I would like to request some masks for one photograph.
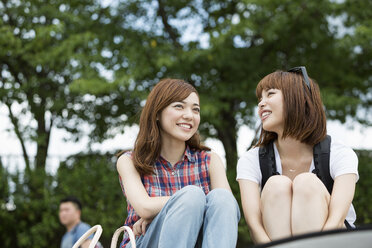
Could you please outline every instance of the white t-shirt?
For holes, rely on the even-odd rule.
[[[352,149],[337,141],[332,139],[331,143],[330,154],[330,176],[334,179],[338,176],[345,174],[352,173],[357,175],[357,180],[359,179],[358,168],[358,159],[355,153]],[[246,179],[254,182],[261,185],[262,176],[259,163],[259,148],[255,147],[247,151],[239,158],[237,166],[237,180],[242,179]],[[356,213],[352,204],[347,215],[346,219],[352,226],[356,219]],[[280,157],[276,146],[274,142],[274,147],[275,157],[277,172],[282,173],[282,169]],[[312,172],[315,168],[313,159],[312,161],[309,172]]]

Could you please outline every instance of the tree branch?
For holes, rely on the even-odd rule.
[[[23,156],[25,163],[27,172],[31,170],[30,166],[30,162],[28,154],[26,149],[24,140],[21,133],[19,126],[19,121],[17,117],[15,117],[11,108],[11,104],[9,102],[5,102],[6,106],[8,107],[9,113],[9,117],[14,127],[14,131],[21,145]]]
[[[158,0],[158,14],[161,18],[166,32],[168,33],[176,48],[180,48],[181,46],[178,41],[178,35],[176,32],[169,23],[168,20],[168,18],[165,11],[164,6],[161,0]]]

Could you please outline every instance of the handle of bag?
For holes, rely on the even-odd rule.
[[[111,244],[110,248],[116,248],[117,243],[119,235],[121,232],[126,231],[129,235],[130,240],[131,248],[136,248],[136,246],[135,237],[131,228],[127,226],[123,226],[119,228],[115,231],[115,232],[112,238]]]
[[[77,248],[82,245],[82,244],[89,236],[95,232],[95,234],[93,238],[90,243],[89,248],[94,248],[96,245],[102,233],[102,229],[101,225],[96,225],[92,227],[83,234],[73,246],[72,248]]]

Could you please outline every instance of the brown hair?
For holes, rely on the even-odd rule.
[[[313,79],[309,78],[311,90],[307,87],[301,74],[291,72],[277,71],[264,77],[257,86],[256,91],[256,95],[258,99],[261,99],[263,90],[267,90],[273,88],[281,90],[283,95],[283,105],[284,123],[283,138],[287,137],[291,137],[312,146],[316,144],[325,138],[327,132],[326,127],[326,118],[320,94],[319,86]],[[277,139],[277,133],[266,131],[261,126],[261,131],[257,146],[263,146],[276,139]]]
[[[136,169],[141,175],[145,175],[153,173],[153,165],[160,154],[161,146],[160,129],[157,118],[163,109],[164,109],[173,102],[181,101],[188,97],[193,92],[199,96],[195,88],[191,84],[179,79],[162,79],[157,83],[148,96],[140,117],[139,128],[139,132],[135,142],[133,153],[133,162]],[[195,133],[186,143],[190,148],[198,150],[210,150],[209,148],[200,144],[200,137],[198,133]]]

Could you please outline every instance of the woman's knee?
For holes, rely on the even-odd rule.
[[[297,196],[301,195],[302,196],[307,198],[321,195],[322,191],[324,194],[328,192],[327,191],[324,185],[321,181],[315,174],[311,173],[304,173],[297,175],[293,181],[293,194]]]
[[[219,210],[221,214],[225,213],[231,216],[235,216],[235,214],[239,220],[240,218],[240,211],[239,206],[234,196],[231,191],[228,190],[223,188],[216,188],[209,192],[206,199],[207,199],[207,204],[208,208],[212,208],[216,210]]]
[[[198,187],[193,185],[190,185],[183,188],[176,193],[177,195],[178,200],[177,200],[180,206],[181,207],[187,209],[196,209],[194,208],[204,209],[206,204],[206,198],[205,194],[202,189]]]
[[[290,196],[292,191],[292,182],[288,177],[280,175],[275,175],[277,176],[271,176],[267,181],[262,191],[262,196],[261,194],[262,199],[268,198],[268,197],[275,200],[275,199],[282,198],[286,195]]]

